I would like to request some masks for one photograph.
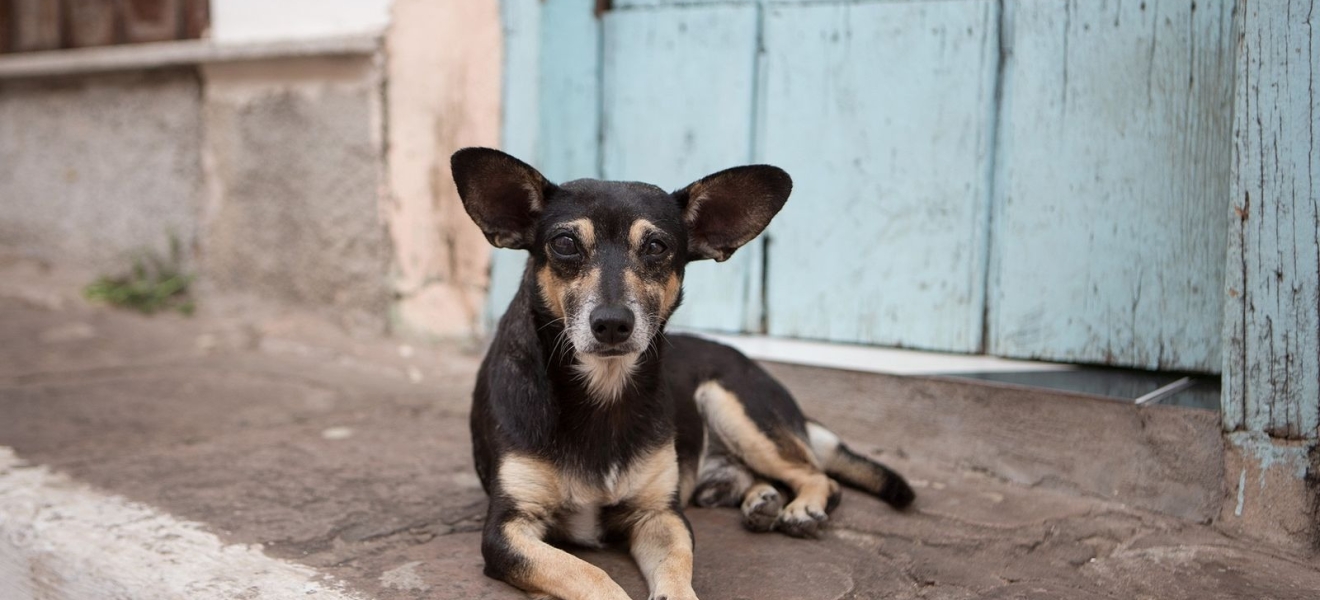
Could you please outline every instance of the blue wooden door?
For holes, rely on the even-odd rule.
[[[505,0],[507,47],[505,146],[544,168],[552,180],[590,176],[650,182],[673,189],[713,170],[750,162],[776,163],[794,175],[795,194],[764,236],[723,264],[694,264],[675,324],[709,330],[759,332],[786,337],[1154,368],[1217,371],[1227,214],[1228,99],[1231,92],[1231,0],[1191,3],[1094,3],[1071,0],[708,0],[617,0],[600,16],[593,0]],[[502,309],[521,269],[521,258],[500,255],[493,272],[492,315]]]
[[[757,9],[750,5],[692,6],[629,10],[624,3],[604,15],[602,131],[602,173],[606,179],[649,182],[673,191],[706,174],[753,161],[752,148],[757,42]],[[673,325],[728,332],[757,330],[761,314],[760,282],[761,244],[759,240],[743,248],[724,264],[706,261],[690,264],[685,278],[683,305],[672,320]]]
[[[1228,195],[1233,54],[1232,2],[1050,2],[1011,0],[1005,5],[1013,28],[1006,47],[992,233],[994,258],[990,277],[988,352],[1006,356],[1180,370],[1219,371],[1224,275],[1230,199]]]
[[[766,9],[764,37],[766,47],[763,134],[764,159],[787,169],[796,179],[794,195],[770,229],[767,268],[767,324],[771,335],[966,352],[977,352],[981,342],[986,245],[986,226],[996,69],[998,56],[995,2],[988,0],[963,0],[951,2],[847,3],[771,6]]]

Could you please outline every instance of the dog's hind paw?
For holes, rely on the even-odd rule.
[[[771,531],[774,527],[783,506],[782,495],[770,484],[761,483],[749,489],[742,503],[743,523],[744,527],[751,531],[761,533]]]

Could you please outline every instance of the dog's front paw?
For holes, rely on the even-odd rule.
[[[683,590],[659,592],[653,593],[648,600],[699,600],[694,591],[689,587]]]
[[[823,507],[811,505],[800,498],[790,503],[779,515],[776,525],[778,529],[788,535],[796,537],[815,537],[821,525],[828,520],[828,516]]]

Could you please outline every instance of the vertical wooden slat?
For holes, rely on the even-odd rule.
[[[111,45],[117,42],[118,33],[117,12],[115,4],[104,0],[65,0],[65,20],[69,47],[85,47]]]
[[[1320,34],[1315,26],[1320,0],[1261,2],[1238,0],[1239,15],[1231,175],[1232,223],[1227,271],[1223,414],[1225,429],[1266,433],[1277,438],[1320,440],[1320,137],[1320,92]]]
[[[182,39],[198,39],[206,36],[209,32],[210,22],[209,0],[183,0],[182,15],[183,22],[182,33]]]
[[[533,165],[541,163],[538,152],[541,37],[541,20],[544,7],[541,0],[501,0],[501,19],[504,37],[504,65],[502,99],[501,145],[504,150]],[[492,252],[490,286],[487,298],[485,324],[488,330],[492,329],[516,292],[527,256],[525,251],[498,249]]]
[[[507,150],[538,168],[551,180],[557,182],[586,177],[599,177],[600,108],[599,104],[600,20],[595,16],[596,0],[559,0],[531,7],[521,2],[505,4],[506,29],[516,27],[516,31],[506,35],[506,115],[504,141]],[[487,313],[494,319],[502,314],[519,283],[526,262],[527,252],[500,250],[492,255],[492,281]]]
[[[947,2],[889,2],[848,5],[768,5],[764,37],[766,52],[763,160],[786,168],[796,181],[792,198],[771,226],[767,260],[767,316],[770,335],[972,352],[980,346],[989,168],[997,60],[997,5],[990,1],[966,0]]]
[[[12,13],[11,0],[0,0],[0,54],[11,52],[13,19]]]
[[[62,46],[61,25],[61,0],[11,0],[13,24],[11,32],[13,37],[11,42],[13,51],[20,52],[58,49]]]
[[[595,15],[596,0],[559,0],[544,4],[541,10],[539,69],[539,116],[537,138],[537,166],[550,180],[560,182],[579,178],[600,176],[600,101],[601,21]]]
[[[126,41],[134,43],[167,41],[177,39],[181,31],[181,9],[180,0],[119,0]]]
[[[1121,2],[1006,0],[1008,57],[1004,69],[993,225],[993,261],[990,278],[989,351],[996,355],[1147,368],[1216,372],[1221,366],[1223,256],[1226,246],[1232,78],[1231,0]]]
[[[642,10],[617,10],[606,12],[602,154],[604,178],[648,182],[669,190],[677,189],[709,173],[750,162],[757,40],[757,14],[753,6],[687,6]],[[760,243],[751,243],[725,262],[702,261],[688,266],[684,284],[684,304],[671,321],[676,326],[735,332],[744,330],[752,319],[747,318],[750,297],[752,279],[759,279]]]

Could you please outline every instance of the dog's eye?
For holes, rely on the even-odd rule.
[[[576,241],[571,235],[565,234],[561,234],[551,240],[550,246],[555,253],[562,256],[574,256],[580,253]]]
[[[669,248],[662,242],[658,240],[652,240],[647,245],[645,249],[645,254],[651,256],[656,256],[664,254]]]

